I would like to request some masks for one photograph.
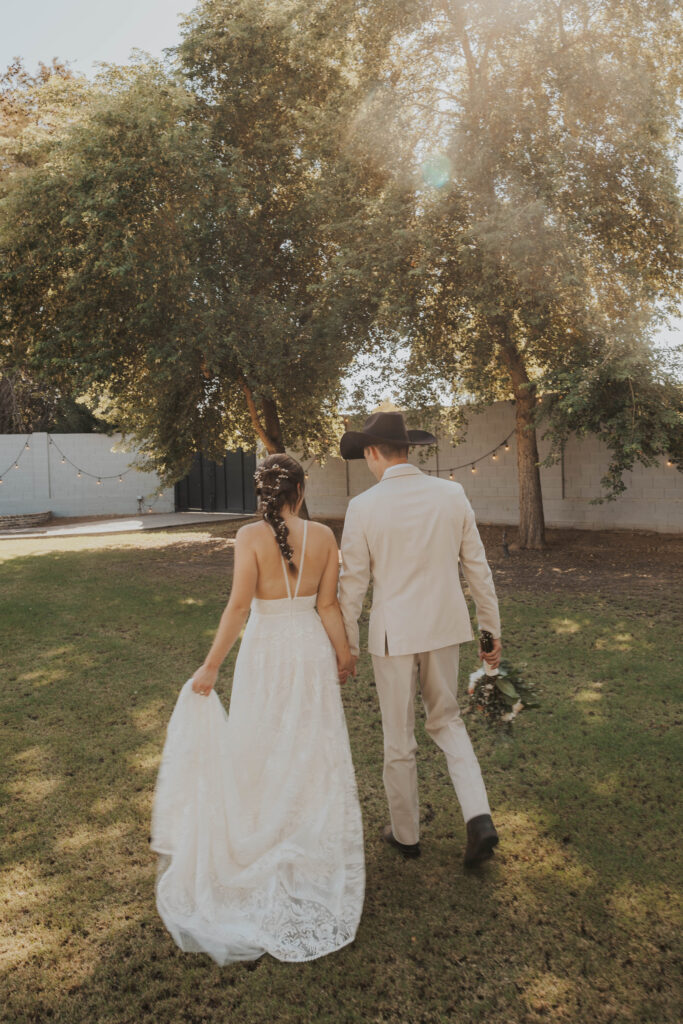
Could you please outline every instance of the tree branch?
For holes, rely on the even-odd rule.
[[[471,86],[474,85],[478,71],[476,62],[471,48],[466,30],[462,7],[448,2],[448,0],[444,0],[443,7],[444,13],[449,17],[453,24],[462,47],[468,71]]]
[[[245,396],[247,406],[254,429],[267,451],[271,450],[268,437],[259,417],[258,411],[254,399],[253,394],[244,376],[240,373],[239,378],[240,386]]]

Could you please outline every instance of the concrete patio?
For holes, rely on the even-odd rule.
[[[48,524],[36,527],[7,530],[0,532],[0,539],[15,539],[19,537],[44,537],[90,535],[134,532],[138,531],[180,528],[228,520],[252,518],[246,513],[175,512],[177,513],[148,513],[127,517],[100,518],[74,523],[61,523],[58,518]]]

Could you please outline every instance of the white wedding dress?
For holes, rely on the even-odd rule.
[[[254,599],[236,662],[229,716],[214,690],[208,697],[193,693],[190,679],[182,688],[169,723],[154,798],[151,847],[158,855],[156,897],[159,914],[176,943],[183,951],[208,953],[218,964],[256,959],[266,952],[283,961],[308,961],[338,949],[354,940],[362,909],[365,879],[362,823],[334,652],[315,608],[316,596],[298,596],[306,542],[306,524],[299,572],[293,597],[283,559],[288,598],[273,600]]]

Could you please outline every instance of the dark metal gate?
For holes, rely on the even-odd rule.
[[[236,512],[252,513],[256,511],[257,505],[253,477],[256,466],[256,457],[254,453],[245,453],[240,449],[235,452],[228,452],[222,463],[213,462],[201,454],[196,455],[188,475],[175,485],[175,506],[177,511]]]

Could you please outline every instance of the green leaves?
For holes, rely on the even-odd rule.
[[[56,74],[28,86],[10,75],[8,89],[21,109],[10,145],[27,160],[8,169],[0,219],[0,309],[15,365],[65,385],[69,381],[109,402],[167,480],[181,474],[198,446],[219,457],[228,445],[288,445],[320,456],[334,448],[343,378],[359,356],[361,400],[370,401],[373,359],[378,389],[405,364],[405,403],[515,399],[520,407],[531,388],[558,396],[545,404],[557,445],[569,430],[598,430],[616,454],[606,485],[615,494],[631,461],[677,450],[677,393],[656,370],[618,372],[661,311],[673,308],[683,275],[676,166],[682,30],[680,10],[670,3],[520,0],[502,6],[473,0],[457,5],[311,0],[283,5],[272,0],[203,0],[185,20],[183,40],[166,66],[140,59],[130,67],[109,68],[94,82]]]
[[[365,336],[380,299],[366,278],[354,288],[343,286],[347,251],[355,251],[367,183],[340,145],[347,100],[345,21],[354,5],[340,5],[332,49],[325,23],[327,4],[295,5],[213,2],[199,4],[189,17],[174,67],[141,60],[131,67],[106,69],[80,104],[73,124],[49,150],[49,159],[25,177],[13,176],[3,214],[0,296],[6,324],[16,337],[15,358],[34,372],[76,384],[109,407],[167,481],[182,474],[197,448],[220,458],[228,446],[289,445],[309,454],[329,452],[341,427],[336,409],[344,373]]]
[[[514,702],[519,700],[519,695],[512,684],[502,675],[499,673],[495,680],[495,684],[498,690],[510,700]]]

